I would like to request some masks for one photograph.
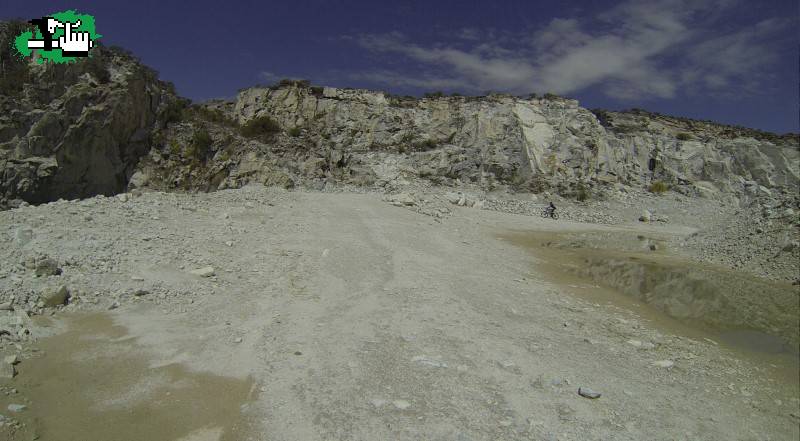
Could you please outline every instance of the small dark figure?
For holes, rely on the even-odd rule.
[[[551,202],[550,201],[549,205],[544,208],[541,214],[542,218],[553,218],[551,219],[556,220],[558,219],[558,215],[556,213],[556,206]]]

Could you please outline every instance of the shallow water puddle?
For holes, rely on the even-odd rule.
[[[552,281],[561,285],[573,294],[596,303],[612,304],[633,311],[662,329],[684,336],[715,341],[756,356],[760,361],[787,366],[796,374],[800,336],[800,306],[797,301],[798,286],[770,281],[722,268],[690,261],[672,255],[664,250],[663,241],[627,233],[589,232],[565,234],[538,232],[513,232],[500,236],[504,240],[528,250],[537,258],[536,267]]]
[[[44,354],[39,358],[27,360],[19,366],[20,374],[14,381],[21,394],[30,399],[29,409],[19,415],[33,435],[43,440],[77,441],[96,440],[133,441],[228,441],[243,439],[247,424],[242,412],[254,394],[252,381],[235,379],[190,371],[178,363],[152,369],[145,354],[123,327],[115,326],[109,316],[100,314],[67,317],[68,330],[61,334],[40,340],[36,345]]]

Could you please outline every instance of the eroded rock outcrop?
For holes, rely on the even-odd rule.
[[[140,157],[149,150],[151,132],[157,125],[159,112],[176,99],[171,86],[158,80],[155,72],[141,65],[135,58],[121,50],[99,47],[92,51],[92,59],[69,65],[38,64],[34,61],[13,59],[5,52],[3,75],[9,80],[11,65],[19,76],[19,82],[4,81],[5,88],[0,96],[0,206],[16,205],[20,201],[39,203],[65,198],[78,198],[101,194],[113,194],[124,190]],[[1,31],[6,40],[10,30],[7,24]]]
[[[226,107],[230,117],[243,124],[257,117],[268,116],[299,136],[289,143],[305,144],[308,152],[303,172],[306,176],[323,175],[336,168],[331,160],[343,157],[375,174],[377,183],[420,178],[447,185],[470,182],[489,189],[502,185],[534,190],[551,187],[567,188],[576,182],[591,187],[619,185],[643,185],[654,180],[664,181],[673,189],[691,195],[715,197],[721,193],[741,193],[754,183],[765,188],[794,188],[799,182],[797,136],[771,136],[761,132],[663,116],[645,112],[603,112],[598,115],[579,106],[577,101],[554,97],[526,99],[507,96],[471,97],[449,97],[415,100],[392,97],[378,92],[288,85],[280,88],[252,88],[241,91],[235,102]]]

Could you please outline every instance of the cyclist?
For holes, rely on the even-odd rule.
[[[548,208],[547,206],[547,211],[548,211],[550,216],[552,217],[556,210],[556,206],[554,205],[552,201],[549,204]]]

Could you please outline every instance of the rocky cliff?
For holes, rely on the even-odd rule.
[[[210,127],[215,142],[203,165],[195,164],[180,173],[169,160],[176,144],[188,144],[193,130],[187,129],[181,138],[168,137],[150,158],[150,167],[144,165],[145,175],[170,176],[169,182],[196,182],[188,187],[206,188],[212,180],[222,187],[235,187],[250,181],[275,181],[275,172],[281,175],[279,182],[319,187],[331,182],[382,187],[391,187],[418,182],[449,186],[473,185],[489,191],[501,187],[521,191],[555,190],[563,195],[577,195],[581,192],[595,193],[632,186],[645,187],[658,180],[668,188],[689,195],[714,198],[795,189],[799,178],[797,135],[779,136],[757,131],[670,117],[640,111],[626,112],[588,111],[576,101],[554,97],[525,99],[511,96],[412,98],[396,97],[374,91],[311,87],[295,81],[278,86],[243,89],[233,102],[208,102],[203,109],[229,121],[227,132],[214,134],[221,126]],[[230,128],[261,120],[267,120],[272,127],[266,138],[247,140]],[[208,120],[199,124],[208,128]]]
[[[88,61],[67,65],[39,64],[31,60],[21,60],[10,52],[10,40],[21,25],[7,22],[0,29],[2,68],[0,87],[0,208],[22,202],[37,203],[64,198],[78,198],[101,194],[112,194],[124,191],[141,156],[150,150],[152,132],[158,125],[159,113],[176,100],[172,86],[157,79],[157,74],[123,50],[98,47]]]
[[[361,163],[367,164],[381,177],[388,178],[407,171],[432,180],[453,184],[456,179],[488,186],[528,183],[550,186],[569,183],[642,185],[651,178],[664,181],[685,192],[706,193],[743,190],[749,180],[766,187],[796,187],[798,180],[797,138],[756,139],[749,131],[723,137],[717,126],[705,124],[681,124],[678,120],[647,114],[604,113],[605,127],[593,112],[580,107],[577,101],[557,98],[523,99],[507,96],[476,98],[453,97],[404,101],[381,93],[325,88],[320,95],[310,88],[289,87],[278,89],[255,88],[242,91],[235,102],[232,116],[242,123],[260,115],[270,115],[284,127],[298,128],[322,151],[352,155]]]

